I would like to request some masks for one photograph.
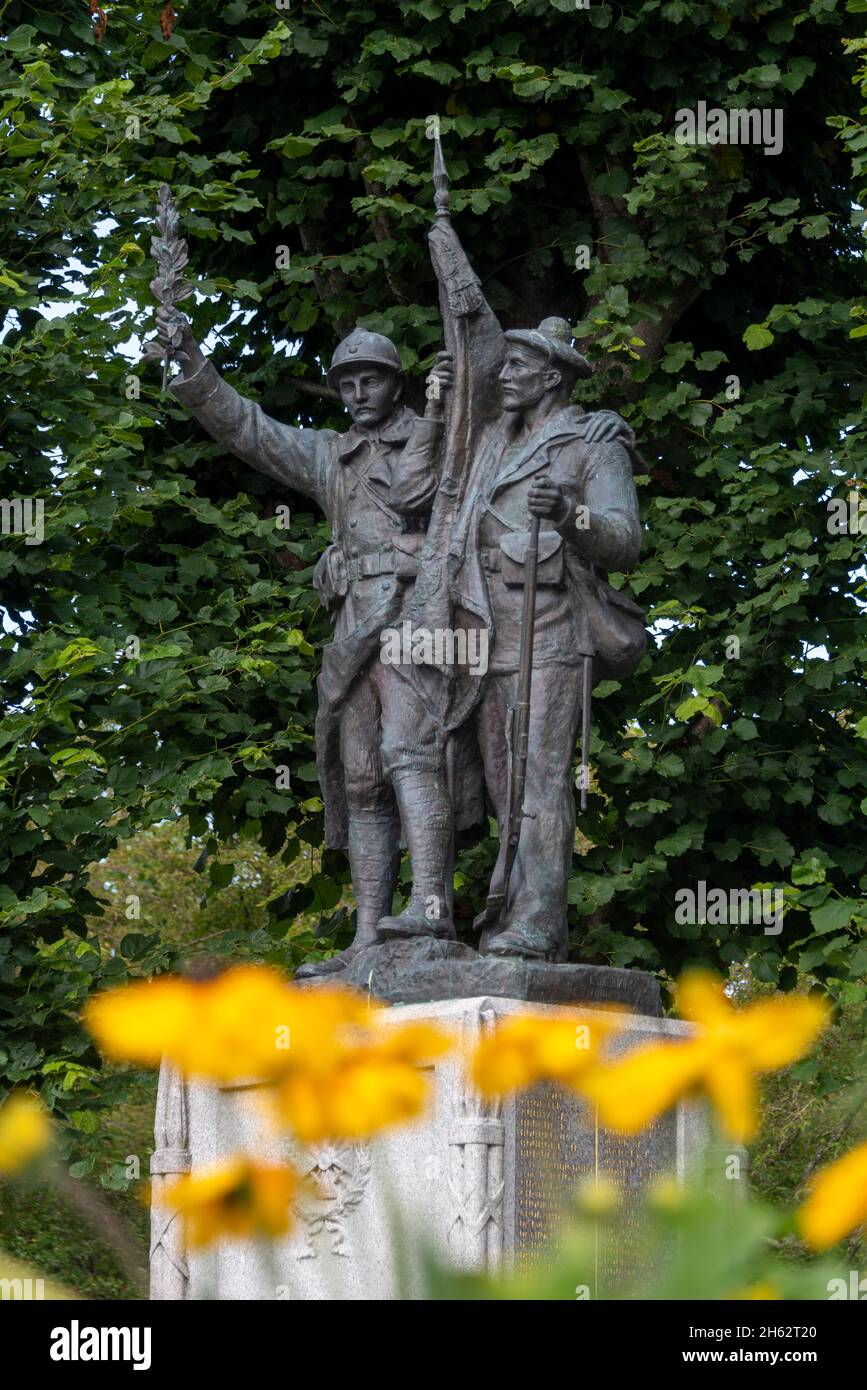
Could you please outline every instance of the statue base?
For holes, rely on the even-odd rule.
[[[661,1015],[659,982],[652,975],[636,970],[572,963],[553,964],[482,955],[463,943],[424,937],[403,940],[395,939],[363,949],[341,973],[298,982],[312,986],[345,983],[366,992],[387,1003],[403,1005],[488,996],[536,1003],[557,1004],[619,1004],[651,1018]]]
[[[614,1246],[600,1222],[591,1282],[580,1297],[602,1297],[618,1272],[641,1270],[638,1209],[646,1183],[666,1175],[683,1176],[705,1146],[704,1109],[684,1102],[634,1139],[617,1138],[600,1127],[594,1110],[569,1091],[545,1084],[499,1103],[485,1101],[469,1087],[463,1066],[455,1055],[431,1066],[432,1098],[425,1116],[365,1144],[325,1144],[304,1149],[269,1132],[260,1107],[262,1085],[186,1086],[164,1067],[159,1086],[157,1147],[153,1157],[152,1299],[351,1300],[426,1298],[425,1257],[459,1270],[492,1272],[525,1267],[549,1251],[572,1193],[582,1180],[610,1179],[620,1188],[629,1239]],[[289,1158],[307,1174],[315,1195],[299,1205],[293,1235],[272,1245],[228,1240],[205,1252],[185,1252],[180,1222],[160,1206],[160,1192],[169,1174],[213,1164],[241,1151],[272,1161]],[[459,1033],[468,1048],[501,1018],[527,1012],[580,1019],[594,1011],[487,995],[414,1004],[387,1011],[393,1021],[425,1020]],[[692,1026],[681,1022],[630,1014],[615,1044],[626,1051],[651,1039],[689,1036]],[[474,962],[446,956],[440,965],[473,968]],[[481,968],[503,968],[503,962],[481,962]],[[571,967],[537,967],[559,973]]]

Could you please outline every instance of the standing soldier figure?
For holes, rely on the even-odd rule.
[[[440,707],[440,724],[448,731],[470,728],[478,741],[486,785],[499,825],[501,847],[485,910],[477,920],[483,954],[555,961],[567,959],[567,889],[576,832],[572,761],[581,723],[586,750],[591,686],[607,676],[630,674],[642,657],[646,642],[643,614],[634,602],[607,583],[606,572],[629,570],[639,558],[641,527],[632,471],[633,433],[619,416],[606,410],[589,415],[569,402],[574,385],[592,369],[573,345],[567,321],[549,317],[536,329],[504,331],[486,300],[449,217],[448,176],[435,130],[436,219],[429,236],[447,344],[452,351],[456,383],[448,401],[444,468],[411,612],[441,611],[448,593],[454,623],[487,637],[488,669],[483,681],[453,680]],[[398,921],[382,924],[389,936],[402,935]]]
[[[455,548],[460,555],[456,584],[462,603],[489,625],[493,633],[488,674],[476,713],[476,726],[488,790],[504,836],[510,829],[509,774],[518,750],[508,745],[509,716],[516,704],[531,518],[540,518],[534,588],[528,735],[519,838],[505,903],[481,940],[483,954],[565,961],[568,941],[566,896],[575,836],[575,791],[570,773],[584,705],[594,680],[602,679],[604,656],[620,661],[623,674],[640,660],[645,643],[643,616],[627,595],[619,595],[603,579],[608,571],[629,571],[639,558],[641,527],[625,422],[619,435],[607,419],[592,420],[568,403],[576,380],[590,374],[590,364],[574,349],[566,320],[546,319],[537,329],[506,331],[505,361],[499,374],[501,417],[481,442],[458,521]]]
[[[353,422],[346,433],[291,427],[275,420],[225,382],[204,355],[184,319],[183,339],[173,355],[183,365],[172,391],[214,438],[251,466],[317,502],[332,526],[332,543],[318,563],[313,580],[321,598],[334,612],[335,636],[323,655],[316,729],[317,766],[325,804],[325,843],[348,851],[357,911],[357,934],[350,948],[329,960],[300,968],[299,975],[328,974],[343,969],[357,952],[377,939],[377,923],[389,915],[399,867],[401,830],[414,873],[411,901],[397,919],[406,935],[454,938],[447,881],[451,849],[451,806],[445,778],[442,734],[419,702],[400,667],[380,661],[382,630],[398,626],[418,568],[418,555],[437,488],[436,455],[441,435],[442,406],[437,392],[430,392],[424,418],[402,403],[404,378],[397,349],[388,338],[357,327],[336,349],[327,379],[339,392]],[[452,385],[452,360],[441,352],[433,369],[441,390]],[[157,310],[160,342],[167,343],[169,327],[179,321],[178,310]],[[467,824],[479,817],[479,805],[466,811]]]

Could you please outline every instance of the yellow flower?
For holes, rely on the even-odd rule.
[[[822,1250],[834,1245],[845,1235],[860,1225],[867,1225],[867,1142],[861,1144],[838,1160],[818,1172],[811,1183],[808,1198],[798,1213],[799,1226],[805,1241],[815,1249]]]
[[[418,1068],[452,1046],[444,1034],[424,1024],[383,1025],[384,1009],[358,993],[339,986],[305,989],[286,984],[270,969],[252,966],[235,968],[211,980],[199,981],[172,977],[131,985],[96,997],[86,1008],[86,1023],[107,1057],[156,1067],[164,1056],[187,1076],[199,1076],[218,1082],[255,1078],[277,1083],[273,1095],[279,1117],[291,1126],[300,1140],[361,1138],[420,1113],[428,1096],[429,1082]]]
[[[704,970],[687,972],[678,985],[678,1002],[681,1014],[700,1028],[696,1037],[670,1042],[654,1042],[598,1069],[588,1080],[588,1090],[598,1102],[604,1126],[622,1133],[634,1133],[652,1122],[680,1098],[704,1091],[715,1105],[724,1131],[734,1141],[744,1142],[754,1135],[757,1123],[756,1075],[791,1064],[806,1052],[828,1022],[829,1007],[817,997],[800,995],[770,998],[737,1010],[726,996],[723,982]]]
[[[608,1178],[589,1175],[580,1181],[573,1195],[573,1200],[577,1209],[584,1215],[604,1218],[612,1215],[621,1206],[622,1194],[618,1185]]]
[[[31,1093],[13,1092],[0,1110],[0,1174],[12,1175],[18,1173],[50,1146],[52,1134],[52,1126],[49,1113],[39,1098]]]
[[[692,1042],[654,1043],[640,1047],[624,1058],[599,1067],[586,1081],[587,1093],[597,1101],[604,1126],[621,1133],[634,1133],[651,1123],[683,1095],[691,1092],[700,1082],[704,1058]]]
[[[673,1216],[682,1211],[686,1204],[688,1198],[683,1185],[676,1177],[667,1176],[656,1179],[648,1185],[646,1203],[649,1209],[664,1216]]]
[[[502,1020],[492,1032],[481,1040],[471,1061],[471,1078],[476,1089],[485,1096],[501,1095],[532,1086],[541,1081],[557,1082],[577,1089],[598,1061],[600,1044],[619,1026],[610,1019],[588,1014],[582,1020],[558,1018],[526,1014]]]
[[[237,1238],[265,1237],[271,1238],[285,1234],[292,1224],[292,1203],[300,1183],[298,1172],[287,1165],[263,1165],[244,1157],[239,1157],[225,1164],[196,1173],[184,1175],[167,1188],[162,1200],[181,1215],[184,1221],[187,1241],[193,1248],[201,1248],[222,1237]]]
[[[375,1008],[364,1023],[345,1023],[332,1028],[325,1047],[316,1054],[304,1046],[291,1056],[286,1074],[277,1084],[275,1102],[279,1116],[302,1142],[366,1138],[389,1126],[409,1120],[421,1113],[428,1099],[431,1083],[420,1067],[448,1051],[453,1041],[439,1030],[422,1023],[386,1025],[381,1022],[381,1011]],[[309,991],[309,997],[318,1001],[326,990]]]
[[[276,973],[266,967],[244,966],[227,971],[210,980],[194,980],[174,976],[136,983],[96,996],[85,1008],[85,1022],[106,1057],[156,1068],[164,1056],[187,1076],[198,1075],[221,1083],[249,1077],[269,1078],[283,1072],[296,1035],[308,1034],[311,1009],[303,992],[285,983]],[[356,1014],[364,1004],[354,1006]]]
[[[763,1301],[780,1300],[782,1296],[778,1289],[768,1281],[758,1281],[726,1296],[729,1301]]]

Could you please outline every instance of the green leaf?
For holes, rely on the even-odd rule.
[[[848,927],[852,912],[852,904],[844,900],[832,898],[820,906],[812,910],[810,914],[811,921],[817,933],[822,935]]]
[[[751,351],[759,351],[773,344],[775,335],[764,325],[752,324],[744,331],[743,340],[747,348]]]
[[[731,728],[733,733],[740,739],[744,741],[752,741],[759,737],[758,730],[754,721],[746,718],[739,718],[732,723]]]

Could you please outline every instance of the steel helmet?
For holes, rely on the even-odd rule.
[[[357,326],[349,335],[340,342],[333,355],[328,373],[328,382],[333,387],[336,383],[336,376],[341,368],[373,365],[385,368],[402,375],[402,366],[397,349],[390,339],[385,336]]]

